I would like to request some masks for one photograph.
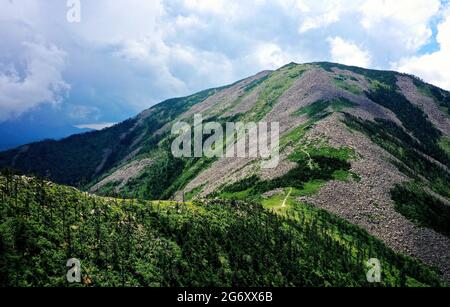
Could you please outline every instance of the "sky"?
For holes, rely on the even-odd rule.
[[[391,69],[416,75],[427,81],[450,91],[450,1],[425,0],[218,0],[0,0],[0,123],[33,121],[42,125],[68,125],[73,127],[98,129],[123,120],[165,99],[186,95],[208,88],[225,85],[267,69],[275,69],[290,62],[330,61],[376,69]]]

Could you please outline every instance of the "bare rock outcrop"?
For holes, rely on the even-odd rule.
[[[141,160],[137,160],[125,165],[121,167],[105,178],[90,188],[90,192],[94,193],[97,192],[108,184],[111,183],[117,183],[115,190],[117,193],[127,184],[129,180],[139,175],[144,169],[152,164],[154,160],[152,159],[143,159]]]

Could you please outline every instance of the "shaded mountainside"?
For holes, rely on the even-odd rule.
[[[133,199],[186,201],[213,198],[259,203],[282,217],[298,206],[312,206],[323,209],[363,228],[394,250],[417,258],[429,265],[437,267],[446,279],[450,280],[450,240],[449,235],[450,215],[450,93],[426,83],[415,77],[390,71],[379,71],[328,63],[292,64],[273,71],[265,71],[225,87],[209,90],[187,97],[165,101],[118,125],[104,130],[70,137],[61,141],[49,141],[27,145],[0,154],[0,167],[11,167],[23,173],[44,176],[57,183],[72,185],[99,195]],[[224,123],[228,121],[253,121],[280,122],[280,143],[281,161],[277,168],[268,170],[261,169],[258,158],[174,158],[170,152],[171,137],[170,130],[173,123],[180,120],[191,122],[195,113],[201,113],[206,120]]]
[[[65,262],[74,257],[81,259],[82,283],[74,286],[317,286],[382,286],[389,287],[444,286],[437,273],[419,261],[395,253],[365,231],[322,210],[299,203],[284,215],[273,214],[256,203],[232,201],[200,201],[185,203],[166,201],[139,201],[104,198],[87,194],[74,189],[31,178],[6,175],[0,177],[1,216],[0,223],[0,286],[67,286]],[[369,258],[379,258],[382,267],[381,284],[367,283],[366,274],[369,268],[366,263]]]
[[[1,166],[9,166],[24,172],[48,177],[57,182],[79,186],[83,186],[94,178],[109,170],[115,165],[122,162],[126,162],[141,152],[148,152],[152,150],[160,138],[154,133],[159,129],[195,104],[200,102],[220,89],[213,89],[201,92],[188,97],[168,100],[134,117],[112,127],[103,130],[74,135],[60,141],[44,141],[23,146],[0,154]]]

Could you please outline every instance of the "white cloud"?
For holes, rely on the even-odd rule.
[[[430,19],[439,12],[440,4],[439,0],[395,0],[390,1],[384,0],[365,0],[362,4],[360,8],[362,15],[361,23],[369,35],[386,39],[396,39],[408,49],[412,50],[416,50],[426,43],[433,34],[429,26]]]
[[[115,125],[117,123],[91,123],[93,124],[89,124],[75,125],[76,128],[81,129],[82,129],[101,130]]]
[[[278,1],[262,0],[247,1],[237,0],[111,0],[82,1],[82,20],[80,24],[68,24],[65,19],[67,8],[63,0],[26,0],[18,1],[0,0],[0,71],[4,84],[22,83],[24,74],[20,66],[11,63],[21,63],[20,58],[10,62],[3,55],[17,52],[19,56],[23,48],[11,45],[12,37],[17,37],[17,31],[3,25],[12,21],[24,24],[32,35],[16,41],[49,41],[67,52],[67,68],[64,72],[65,82],[73,84],[68,104],[83,104],[98,108],[102,113],[94,115],[102,119],[117,118],[123,113],[129,115],[164,99],[189,94],[206,88],[226,84],[266,69],[274,69],[289,62],[332,61],[368,67],[390,68],[391,63],[399,63],[410,71],[421,71],[421,75],[429,74],[428,79],[443,82],[449,79],[442,71],[428,67],[444,67],[445,53],[429,55],[432,59],[418,55],[418,50],[428,42],[432,33],[430,23],[440,11],[439,0],[282,0]],[[75,111],[65,106],[66,115],[72,119]],[[97,122],[92,113],[86,122]],[[54,79],[58,81],[58,73],[53,73]]]
[[[167,15],[164,6],[161,0],[142,1],[143,0],[116,0],[112,1],[106,0],[98,0],[96,1],[82,1],[82,18],[81,23],[67,24],[66,34],[71,32],[93,43],[102,44],[107,44],[116,43],[125,39],[138,39],[152,34],[158,40],[164,25],[162,19]],[[50,14],[57,14],[53,12]]]
[[[338,21],[339,21],[339,13],[336,11],[331,11],[321,15],[320,15],[316,17],[307,17],[300,27],[299,32],[302,33],[306,32],[313,29],[320,28],[327,26]]]
[[[443,19],[437,28],[438,33],[436,39],[440,47],[438,51],[420,56],[407,57],[402,59],[397,63],[393,65],[393,69],[416,75],[431,83],[439,86],[448,90],[450,90],[450,16],[450,6],[443,15]]]
[[[205,87],[204,82],[214,80],[217,85],[225,84],[234,78],[232,64],[226,56],[219,52],[214,52],[198,49],[188,46],[177,44],[169,45],[162,40],[156,40],[153,38],[146,38],[138,40],[128,40],[118,45],[116,55],[130,62],[131,65],[137,65],[145,69],[149,69],[147,73],[155,76],[152,84],[171,92],[173,96],[189,93],[189,88],[196,88],[200,89]],[[190,76],[184,76],[186,72]]]
[[[84,120],[91,119],[98,120],[100,116],[100,109],[96,107],[83,105],[70,105],[68,113],[69,117],[75,120]]]
[[[260,67],[265,67],[268,69],[274,69],[278,68],[283,65],[288,63],[291,60],[288,54],[283,52],[279,46],[273,43],[264,43],[259,45],[255,52],[255,56]]]
[[[228,1],[220,0],[209,1],[199,0],[184,0],[184,2],[187,8],[196,10],[204,12],[211,12],[221,14],[225,12],[226,12]]]
[[[0,120],[4,120],[9,118],[18,116],[26,111],[43,103],[48,103],[55,104],[59,103],[70,88],[70,86],[63,80],[62,73],[64,66],[65,52],[53,45],[48,45],[31,42],[24,42],[22,45],[22,58],[26,66],[23,73],[19,73],[17,69],[12,65],[1,71],[0,72]]]
[[[362,49],[352,42],[346,41],[340,37],[328,38],[330,46],[330,50],[331,56],[332,61],[343,64],[350,65],[365,67],[369,67],[371,64],[371,59],[370,55],[368,51]]]
[[[322,5],[318,7],[312,5],[308,6],[308,10],[304,11],[304,16],[300,25],[299,30],[301,34],[306,32],[312,30],[320,28],[324,28],[330,25],[339,21],[341,13],[344,11],[340,1],[328,1],[326,5]],[[349,7],[346,8],[349,10]]]
[[[311,11],[310,5],[308,4],[306,0],[280,0],[278,1],[284,9],[289,10],[293,10],[291,9],[297,10],[302,13],[307,13]]]

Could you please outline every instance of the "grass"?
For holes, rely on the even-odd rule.
[[[329,101],[320,100],[318,101],[313,103],[305,107],[300,108],[297,112],[294,113],[294,115],[306,115],[310,118],[316,120],[320,118],[323,118],[331,114],[331,113],[327,110],[329,106]]]
[[[292,161],[296,161],[305,157],[305,151],[311,156],[323,156],[331,158],[334,158],[342,160],[354,160],[358,158],[358,156],[354,149],[348,147],[336,148],[327,145],[323,145],[318,147],[316,146],[310,146],[303,150],[296,150],[288,157]]]
[[[439,104],[438,106],[441,111],[449,118],[450,118],[450,108],[442,105],[443,104]]]
[[[286,133],[285,133],[281,136],[279,144],[280,144],[280,150],[282,150],[288,146],[294,146],[300,142],[303,138],[308,130],[312,125],[314,121],[309,121],[305,123],[296,127],[290,131]]]
[[[337,87],[342,89],[359,96],[363,94],[363,90],[356,84],[348,82],[348,77],[343,75],[339,75],[338,77],[333,78],[333,82]]]
[[[258,85],[262,87],[259,97],[255,105],[244,117],[243,121],[256,121],[260,120],[271,110],[278,100],[293,84],[309,67],[305,65],[288,65],[273,73]]]
[[[371,87],[375,88],[377,87],[381,87],[392,88],[388,85],[395,84],[398,73],[391,71],[384,71],[369,69],[365,69],[360,67],[350,66],[335,63],[323,62],[318,62],[313,64],[318,66],[328,72],[335,73],[332,68],[338,68],[342,70],[346,70],[365,77],[371,84]]]
[[[225,199],[246,200],[250,198],[252,189],[250,189],[252,188],[237,192],[223,192],[217,197],[224,199]]]
[[[386,89],[390,89],[390,86],[384,83],[377,80],[369,79],[368,80],[370,84],[370,88],[374,90],[377,89],[382,88]]]
[[[285,191],[289,189],[285,189],[284,193],[282,193],[276,194],[266,199],[263,199],[261,203],[263,207],[277,214],[283,215],[285,211],[292,207],[293,202],[294,202],[292,198],[290,197],[286,198],[288,191]],[[282,206],[285,199],[286,199],[285,207]]]
[[[416,87],[418,92],[424,96],[432,98],[433,100],[441,111],[449,118],[450,118],[450,103],[444,101],[447,100],[445,99],[450,100],[448,97],[446,98],[449,94],[443,94],[443,91],[442,91],[437,88],[414,79],[414,83]]]
[[[255,80],[246,86],[244,89],[245,92],[249,92],[256,88],[257,87],[261,84],[266,80],[269,78],[270,74],[267,75],[259,79]]]
[[[186,193],[185,194],[185,200],[190,201],[188,200],[192,200],[192,198],[202,191],[203,187],[203,185],[199,186]]]
[[[319,147],[314,147],[309,150],[310,155],[318,155],[335,158],[343,160],[354,160],[358,157],[354,149],[347,147],[336,148],[329,146],[323,146]]]
[[[351,108],[357,106],[357,104],[347,99],[343,98],[339,98],[330,101],[320,100],[313,103],[305,107],[300,108],[294,115],[306,115],[310,118],[317,119],[322,118],[330,114],[330,111],[336,112],[340,112],[347,108]]]
[[[350,172],[348,171],[342,170],[338,170],[333,173],[333,178],[336,180],[346,182],[348,181],[350,176]]]
[[[304,184],[302,189],[298,189],[294,188],[292,191],[291,195],[292,197],[305,196],[311,196],[317,194],[320,189],[326,182],[327,181],[321,180],[312,180],[305,183]]]
[[[115,193],[115,189],[119,183],[120,182],[114,181],[110,181],[112,182],[109,182],[99,189],[97,193],[101,195],[112,195]]]
[[[415,82],[416,87],[419,93],[423,95],[434,99],[435,98],[432,93],[429,87],[425,84],[421,82]]]
[[[438,143],[441,148],[450,156],[450,139],[447,137],[443,136]]]
[[[347,108],[352,108],[357,106],[357,104],[347,99],[343,98],[339,98],[339,99],[334,100],[331,105],[332,109],[336,112],[340,112]]]

